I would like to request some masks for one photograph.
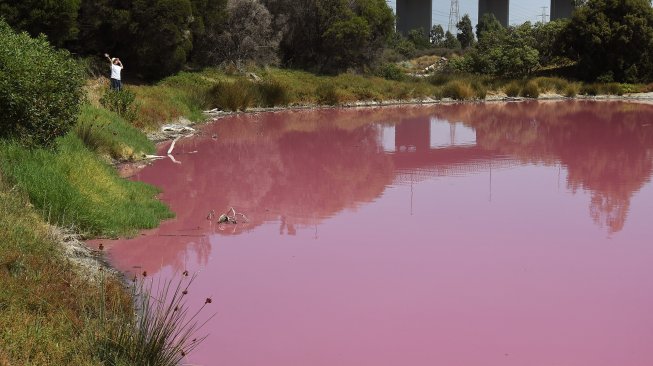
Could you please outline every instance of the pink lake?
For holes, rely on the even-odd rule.
[[[203,331],[210,336],[185,362],[192,365],[285,366],[435,365],[456,366],[653,366],[653,105],[619,102],[528,102],[448,105],[281,112],[228,117],[202,127],[202,135],[177,142],[173,160],[160,160],[132,177],[162,188],[161,198],[176,212],[176,218],[133,239],[105,242],[110,260],[120,270],[167,278],[185,270],[199,273],[190,295],[199,303],[211,295],[216,316]],[[206,219],[208,211],[223,212],[232,207],[248,216],[250,222],[222,226]]]

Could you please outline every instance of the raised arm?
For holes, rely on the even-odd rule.
[[[105,53],[104,55],[110,62],[110,64],[112,64],[112,60],[109,55],[110,54]]]

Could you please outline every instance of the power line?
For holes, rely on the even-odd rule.
[[[545,6],[542,6],[542,12],[540,16],[541,16],[541,21],[544,25],[546,22],[546,18],[549,16],[546,11],[549,8]]]

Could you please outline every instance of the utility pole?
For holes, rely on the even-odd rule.
[[[459,11],[459,1],[457,0],[451,0],[450,13],[449,18],[449,22],[448,26],[447,31],[453,34],[457,34],[458,33],[457,26],[460,20]]]
[[[544,25],[546,23],[546,19],[548,16],[547,12],[545,11],[549,8],[545,6],[543,6],[542,8],[541,6],[542,12],[540,16],[541,17],[541,21]]]

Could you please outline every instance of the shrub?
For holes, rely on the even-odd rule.
[[[138,112],[137,106],[134,104],[135,98],[135,94],[127,88],[120,90],[105,89],[106,90],[100,99],[100,104],[110,111],[111,111],[117,114],[121,117],[130,122],[134,122],[137,118]]]
[[[540,77],[533,80],[537,85],[540,90],[545,91],[554,91],[560,93],[564,92],[569,84],[565,79],[554,77]]]
[[[245,80],[240,80],[236,82],[220,82],[213,87],[210,92],[214,105],[218,108],[233,111],[243,111],[252,105],[255,99],[255,94],[252,82]]]
[[[55,50],[44,37],[32,38],[25,33],[17,34],[0,18],[0,109],[3,115],[0,121],[0,137],[15,137],[30,145],[51,145],[57,137],[65,135],[75,124],[83,94],[82,87],[84,83],[83,72],[67,51]]]
[[[510,97],[517,97],[519,94],[521,89],[519,83],[513,81],[506,86],[505,86],[504,90],[507,96]]]
[[[259,99],[259,104],[266,107],[272,107],[280,105],[286,105],[290,102],[289,90],[288,86],[278,81],[274,80],[267,80],[255,85],[258,91]]]
[[[480,99],[485,99],[487,95],[487,87],[482,83],[478,81],[473,81],[471,84],[472,89],[474,90],[477,98]]]
[[[321,84],[315,90],[317,101],[319,104],[332,105],[336,105],[341,103],[343,99],[342,94],[335,84],[326,82]]]
[[[472,87],[467,83],[460,81],[453,80],[444,85],[442,92],[443,97],[447,98],[451,98],[457,100],[465,100],[472,99],[476,93]]]
[[[383,65],[380,69],[378,73],[379,76],[389,80],[401,81],[405,79],[405,74],[401,68],[395,63],[390,63]]]
[[[614,95],[618,95],[620,96],[624,94],[624,91],[620,83],[608,83],[607,84],[603,84],[599,85],[599,89],[601,93],[601,94]]]
[[[522,97],[531,98],[538,98],[539,96],[539,90],[538,86],[535,82],[531,81],[530,81],[525,84],[520,93]]]
[[[563,90],[565,96],[571,98],[575,97],[579,92],[580,91],[580,87],[577,85],[579,84],[571,83],[567,85],[567,87]]]
[[[591,96],[595,96],[599,94],[599,89],[597,85],[595,84],[584,84],[580,89],[580,94]]]

